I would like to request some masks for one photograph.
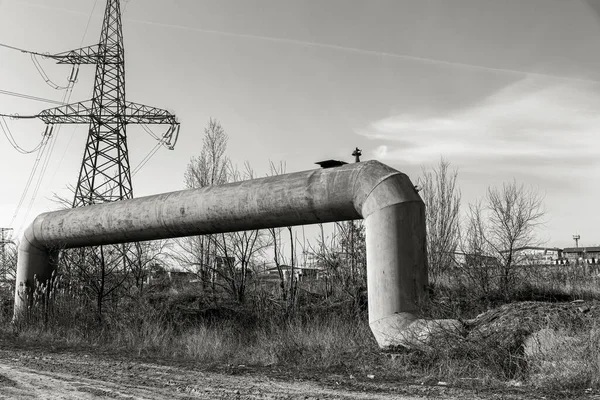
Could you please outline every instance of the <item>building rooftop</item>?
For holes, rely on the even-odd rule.
[[[553,247],[530,246],[525,246],[513,249],[513,252],[515,252],[527,250],[547,250],[558,251],[562,251],[562,249],[561,248]],[[509,251],[510,250],[502,250],[501,253],[505,253]]]
[[[568,248],[564,248],[563,252],[566,253],[570,253],[591,252],[600,252],[600,246],[582,246],[580,247]]]
[[[324,269],[323,267],[305,266],[300,266],[296,265],[295,267],[294,265],[294,269],[301,270],[310,270],[323,271]],[[290,270],[292,267],[288,265],[280,265],[281,270]],[[271,267],[266,269],[266,271],[275,271],[278,269],[276,265],[275,267]]]

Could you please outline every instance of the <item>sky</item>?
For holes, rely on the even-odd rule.
[[[546,217],[538,235],[547,246],[573,247],[572,234],[581,235],[580,246],[600,244],[600,218],[595,211],[600,192],[600,134],[600,0],[254,0],[122,0],[128,100],[171,110],[182,124],[176,149],[161,149],[133,178],[135,197],[183,189],[183,175],[190,158],[200,154],[203,130],[211,117],[219,120],[229,136],[228,155],[241,166],[247,160],[259,175],[266,174],[270,162],[285,161],[289,172],[315,168],[314,163],[328,158],[353,162],[352,150],[357,146],[363,150],[363,160],[376,159],[406,173],[416,183],[422,171],[445,157],[458,172],[463,205],[483,197],[488,187],[512,180],[533,186],[545,196]],[[28,194],[22,195],[37,155],[21,155],[0,135],[0,227],[14,227],[16,236],[40,213],[59,208],[52,195],[69,196],[66,186],[76,184],[88,127],[67,125],[54,132],[48,159],[39,162],[47,167],[38,188],[36,174]],[[0,43],[45,53],[57,53],[98,42],[105,0],[0,0]],[[64,93],[45,84],[28,55],[0,47],[0,89],[60,101]],[[40,141],[45,124],[35,120],[6,120],[17,143],[24,149],[33,149]],[[131,165],[134,169],[157,142],[139,127],[127,128]],[[55,105],[0,94],[0,113],[30,115]],[[70,102],[91,98],[94,67],[82,66]],[[48,76],[59,85],[65,85],[71,67],[55,65],[51,60],[39,59]]]

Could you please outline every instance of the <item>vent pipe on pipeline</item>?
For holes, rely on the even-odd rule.
[[[19,245],[15,301],[15,319],[27,306],[27,299],[22,297],[23,287],[31,287],[34,277],[42,281],[49,279],[56,266],[57,254],[60,249],[172,238],[187,236],[340,221],[365,218],[368,306],[370,327],[380,347],[403,345],[410,340],[406,334],[423,325],[417,318],[419,303],[426,294],[427,276],[424,204],[407,175],[376,161],[368,161],[327,169],[319,169],[190,190],[173,192],[127,200],[41,214],[26,230]]]

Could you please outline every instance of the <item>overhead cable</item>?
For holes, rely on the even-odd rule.
[[[0,89],[0,94],[2,94],[15,97],[36,101],[43,102],[60,105],[63,105],[63,103],[59,101],[40,97],[25,94],[17,92],[14,92],[6,90]],[[3,114],[10,117],[12,117],[9,115]]]
[[[40,162],[46,148],[44,144],[38,151],[38,153],[32,169],[30,173],[23,192],[21,196],[11,220],[9,226],[13,226],[22,205],[25,199],[32,181],[38,168]],[[17,232],[21,232],[18,229]]]
[[[1,47],[17,51],[27,54],[31,54],[38,55],[43,57],[47,57],[48,55],[49,54],[44,54],[37,52],[31,51],[13,46],[1,43],[0,42],[0,47]]]
[[[94,4],[89,16],[86,26],[80,45],[80,47],[83,47],[83,43],[88,32],[89,28],[93,15],[94,12],[96,8],[98,0],[95,0]]]
[[[151,150],[140,162],[133,170],[131,174],[133,178],[147,163],[157,152],[163,144],[161,140],[161,142],[157,143]]]
[[[60,86],[53,82],[49,77],[43,68],[36,55],[35,54],[31,54],[31,59],[36,69],[40,75],[44,80],[46,84],[56,90],[65,90],[69,87],[67,86]]]
[[[150,160],[157,152],[161,146],[168,146],[168,136],[167,138],[168,133],[163,137],[161,138],[154,133],[147,125],[141,124],[142,128],[151,136],[158,142],[150,151],[140,162],[132,171],[132,176],[135,176]]]
[[[48,150],[46,153],[38,179],[35,186],[27,209],[24,218],[26,220],[30,212],[39,192],[40,187],[47,170],[52,154],[58,138],[58,135],[62,126],[63,125],[58,125],[56,132],[52,137],[47,140],[51,142]],[[63,97],[63,104],[68,104],[70,100],[72,94],[75,81],[69,81],[69,86]]]
[[[6,121],[4,116],[0,116],[0,129],[1,129],[11,145],[15,150],[22,154],[30,154],[35,152],[39,150],[44,143],[45,139],[46,133],[38,145],[32,150],[26,150],[19,146],[16,141]]]

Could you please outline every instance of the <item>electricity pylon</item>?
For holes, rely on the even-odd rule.
[[[6,263],[6,253],[5,246],[9,243],[14,243],[6,238],[5,234],[13,230],[12,228],[0,228],[0,264],[1,262],[0,271],[0,280],[6,279],[7,266]]]
[[[179,124],[175,116],[166,110],[126,101],[125,93],[125,65],[120,0],[107,0],[100,40],[98,44],[53,55],[45,55],[61,64],[81,65],[90,64],[96,66],[94,89],[92,99],[45,110],[35,116],[47,124],[47,133],[53,124],[89,124],[89,132],[74,196],[73,207],[83,206],[132,198],[133,193],[127,143],[127,126],[133,124],[166,124],[170,125],[162,140],[172,149],[179,133]]]

